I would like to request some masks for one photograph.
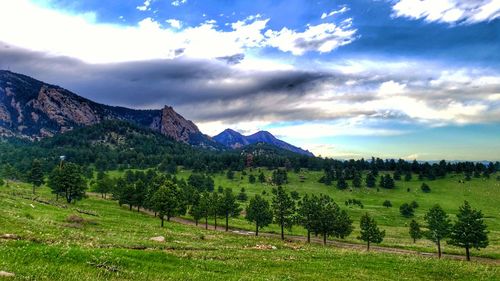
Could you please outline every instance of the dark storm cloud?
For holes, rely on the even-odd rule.
[[[243,58],[239,57],[225,58],[221,60],[201,60],[191,59],[157,60],[121,63],[101,64],[88,64],[73,58],[54,56],[39,52],[29,51],[0,44],[0,68],[25,74],[48,83],[59,85],[80,95],[98,102],[135,108],[159,108],[166,104],[181,108],[200,108],[200,106],[212,106],[212,108],[204,108],[199,114],[197,109],[189,112],[189,117],[198,120],[213,120],[220,117],[232,119],[242,116],[252,116],[264,115],[273,110],[280,115],[275,105],[278,101],[284,109],[282,113],[291,119],[293,115],[306,118],[312,117],[316,114],[289,110],[286,105],[296,101],[325,81],[343,80],[326,73],[305,71],[250,71],[234,69],[230,65]],[[228,105],[238,104],[237,110],[228,109]],[[260,101],[266,101],[265,105]]]

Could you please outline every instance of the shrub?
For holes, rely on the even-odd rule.
[[[392,207],[392,205],[391,201],[387,200],[385,200],[382,205],[387,208]]]
[[[430,187],[425,183],[422,183],[421,188],[421,190],[425,193],[430,193],[431,191]]]
[[[419,206],[419,205],[416,201],[412,201],[410,204],[410,206],[414,209],[418,208]]]
[[[400,214],[404,217],[409,218],[414,216],[414,210],[410,204],[406,203],[405,203],[400,206]]]

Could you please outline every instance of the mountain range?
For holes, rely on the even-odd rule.
[[[0,69],[0,136],[7,137],[19,137],[34,140],[52,136],[78,128],[97,124],[107,120],[119,120],[129,122],[155,131],[176,141],[196,146],[213,149],[237,148],[255,143],[266,143],[287,150],[305,155],[314,156],[309,152],[301,149],[278,139],[268,132],[261,131],[250,136],[244,136],[235,131],[229,129],[212,138],[202,133],[192,121],[186,119],[169,106],[159,110],[139,110],[122,107],[112,106],[97,103],[73,93],[61,87],[42,82],[28,76]]]
[[[241,134],[238,132],[231,129],[227,129],[212,138],[217,142],[220,143],[227,147],[233,148],[234,149],[243,147],[252,144],[261,143],[265,143],[273,145],[280,148],[304,155],[310,156],[314,156],[311,152],[307,151],[278,139],[270,133],[266,131],[260,131],[251,135],[246,136]]]

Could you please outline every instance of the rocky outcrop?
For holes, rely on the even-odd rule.
[[[161,110],[161,114],[159,124],[160,126],[159,131],[163,134],[172,138],[177,141],[185,142],[188,143],[192,135],[200,134],[198,127],[191,121],[184,118],[176,112],[170,106],[166,106]]]

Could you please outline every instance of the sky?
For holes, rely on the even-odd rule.
[[[9,69],[67,89],[98,102],[140,109],[157,109],[169,104],[185,117],[195,122],[204,133],[212,136],[229,127],[247,135],[264,129],[286,141],[309,150],[317,155],[345,159],[366,157],[396,158],[424,160],[500,160],[500,0],[243,0],[1,0],[0,5],[0,69]]]

